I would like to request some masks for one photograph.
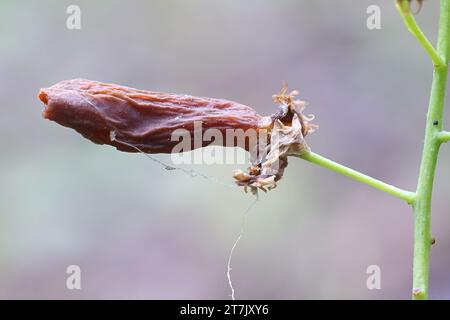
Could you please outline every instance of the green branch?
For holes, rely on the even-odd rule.
[[[417,196],[413,204],[414,212],[414,245],[413,278],[413,299],[427,299],[429,290],[429,254],[432,243],[431,226],[431,203],[434,179],[439,150],[442,141],[442,124],[444,101],[446,90],[448,68],[447,63],[450,57],[450,0],[441,0],[439,30],[437,51],[440,57],[443,57],[444,65],[439,66],[435,66],[429,105],[426,122],[425,137],[422,157],[417,188]]]
[[[433,63],[436,67],[440,67],[445,65],[445,61],[443,60],[441,56],[427,38],[417,23],[411,11],[410,6],[408,0],[397,0],[396,5],[397,9],[403,17],[404,22],[411,33],[414,35],[430,57]]]
[[[410,204],[412,204],[415,198],[415,194],[396,187],[371,177],[337,163],[322,156],[318,154],[311,152],[307,152],[300,156],[299,157],[305,160],[338,173],[351,178],[357,181],[361,182],[385,192],[403,200]]]
[[[429,55],[434,65],[433,79],[429,104],[426,120],[426,125],[424,143],[416,193],[409,192],[378,180],[332,161],[312,152],[308,152],[298,157],[376,188],[412,204],[414,213],[414,245],[413,268],[413,282],[412,299],[428,299],[429,285],[429,256],[431,246],[434,242],[431,233],[431,203],[434,179],[439,150],[442,143],[450,141],[450,132],[442,131],[443,112],[447,81],[448,65],[450,58],[450,0],[441,0],[440,7],[439,29],[437,51],[428,40],[417,24],[412,14],[407,0],[397,0],[397,7],[404,20],[405,24]]]
[[[439,143],[444,143],[450,141],[450,132],[444,131],[442,131],[436,134],[436,138],[441,142]]]

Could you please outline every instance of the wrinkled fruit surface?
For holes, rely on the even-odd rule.
[[[248,172],[236,171],[234,177],[238,185],[250,188],[254,192],[258,189],[274,188],[282,176],[287,164],[287,156],[298,155],[309,150],[304,138],[308,133],[313,131],[315,126],[309,123],[310,119],[303,115],[304,102],[293,98],[298,94],[295,90],[287,95],[287,84],[273,99],[279,106],[279,110],[273,115],[265,117],[259,115],[253,108],[231,101],[219,99],[141,90],[118,85],[82,79],[74,79],[60,82],[39,92],[39,98],[46,106],[43,112],[43,117],[75,130],[94,143],[112,145],[121,151],[134,152],[138,151],[134,146],[147,153],[170,153],[179,142],[171,136],[176,129],[186,129],[191,135],[191,150],[213,144],[225,144],[225,140],[219,141],[201,141],[200,145],[194,143],[196,121],[201,124],[201,134],[210,129],[217,129],[226,137],[226,130],[266,130],[268,134],[263,142],[265,152],[263,158],[254,158]],[[248,139],[242,145],[234,141],[225,145],[239,147],[249,151],[256,147]],[[261,141],[256,141],[257,147],[261,146]]]

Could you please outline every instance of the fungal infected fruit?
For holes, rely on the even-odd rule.
[[[180,138],[174,138],[175,133],[182,131],[187,134],[190,149],[182,152],[212,145],[240,147],[250,152],[252,161],[248,172],[236,171],[234,177],[238,185],[251,188],[254,192],[258,189],[273,188],[281,178],[287,165],[287,156],[300,154],[310,150],[303,138],[317,127],[309,122],[313,119],[302,114],[306,103],[295,99],[296,91],[287,94],[287,84],[279,94],[273,96],[273,101],[279,105],[279,111],[270,116],[261,116],[252,108],[232,101],[210,98],[140,90],[118,85],[82,79],[75,79],[61,82],[39,91],[39,98],[46,106],[43,112],[43,117],[75,130],[94,143],[112,145],[121,151],[132,152],[142,151],[148,153],[168,153],[181,152],[177,147]],[[233,137],[229,139],[203,139],[203,135],[209,130],[213,130],[224,137]],[[236,132],[245,134],[237,136]]]
[[[178,129],[194,130],[194,121],[200,121],[205,129],[215,128],[225,133],[225,129],[257,129],[265,126],[263,117],[259,116],[252,108],[230,101],[215,99],[146,91],[134,89],[123,86],[81,79],[76,79],[60,82],[49,88],[39,90],[39,98],[47,105],[43,113],[44,118],[54,121],[64,126],[72,128],[94,143],[114,145],[119,151],[136,152],[134,148],[128,147],[110,139],[110,132],[114,131],[118,139],[137,146],[142,150],[149,153],[171,153],[177,142],[171,140],[172,133]],[[207,140],[198,147],[192,142],[192,148],[208,146]]]

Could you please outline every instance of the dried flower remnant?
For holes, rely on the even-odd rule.
[[[287,85],[284,85],[280,93],[272,97],[279,106],[279,111],[268,117],[260,116],[253,108],[231,101],[219,99],[141,90],[118,85],[82,79],[75,79],[60,82],[39,92],[39,98],[46,106],[43,112],[43,117],[64,126],[72,128],[94,143],[112,145],[121,151],[132,152],[142,151],[148,153],[172,153],[178,141],[171,136],[178,129],[188,130],[191,138],[191,150],[210,145],[219,145],[240,147],[248,151],[264,148],[263,156],[254,158],[248,172],[236,171],[234,177],[238,185],[251,188],[254,193],[258,189],[264,190],[274,188],[282,176],[287,164],[287,156],[300,154],[310,150],[303,138],[317,127],[309,122],[314,118],[303,115],[305,103],[295,99],[296,91],[287,94]],[[197,121],[201,123],[202,134],[209,129],[216,129],[225,137],[227,130],[251,130],[268,132],[263,141],[259,138],[255,141],[245,138],[244,142],[236,141],[206,141],[202,139],[200,145],[194,140]]]
[[[295,155],[299,155],[310,150],[304,139],[306,135],[314,131],[318,126],[311,123],[315,116],[305,116],[303,112],[306,106],[306,102],[294,99],[299,93],[295,90],[287,94],[288,90],[286,82],[279,94],[273,96],[273,101],[280,105],[280,112],[272,116],[272,122],[273,124],[270,137],[270,142],[267,146],[267,152],[265,158],[252,164],[247,173],[240,170],[235,170],[234,177],[238,185],[244,186],[245,190],[250,187],[252,193],[256,193],[258,189],[265,191],[275,188],[277,182],[281,179],[288,164],[288,156]]]

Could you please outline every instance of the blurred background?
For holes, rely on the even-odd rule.
[[[229,99],[252,106],[262,115],[274,112],[271,95],[278,92],[284,79],[309,102],[308,112],[314,113],[321,128],[307,139],[314,152],[401,187],[414,191],[418,171],[432,69],[428,57],[403,25],[392,0],[353,0],[213,1],[209,0],[109,1],[18,1],[0,0],[0,298],[125,299],[230,299],[226,275],[228,254],[240,230],[242,215],[254,198],[237,187],[232,188],[174,171],[167,171],[140,154],[124,154],[111,147],[95,145],[72,130],[42,119],[43,104],[37,99],[38,90],[65,79],[80,77],[139,88]],[[412,211],[399,199],[298,159],[292,159],[277,189],[262,195],[249,214],[244,235],[234,254],[232,275],[237,299],[410,299],[412,271]],[[450,178],[450,149],[445,145],[440,155],[433,202],[433,233],[437,240],[431,255],[431,299],[450,298]],[[427,1],[417,19],[434,42],[437,28],[438,1]],[[234,165],[194,165],[197,170],[231,184]],[[66,267],[77,264],[81,269],[81,290],[66,289]],[[374,4],[381,8],[381,30],[369,30],[366,26],[367,6]],[[81,7],[81,30],[68,30],[66,8],[73,3]],[[381,290],[368,290],[366,268],[372,264],[381,267]],[[156,155],[161,161],[171,161],[167,155]]]

